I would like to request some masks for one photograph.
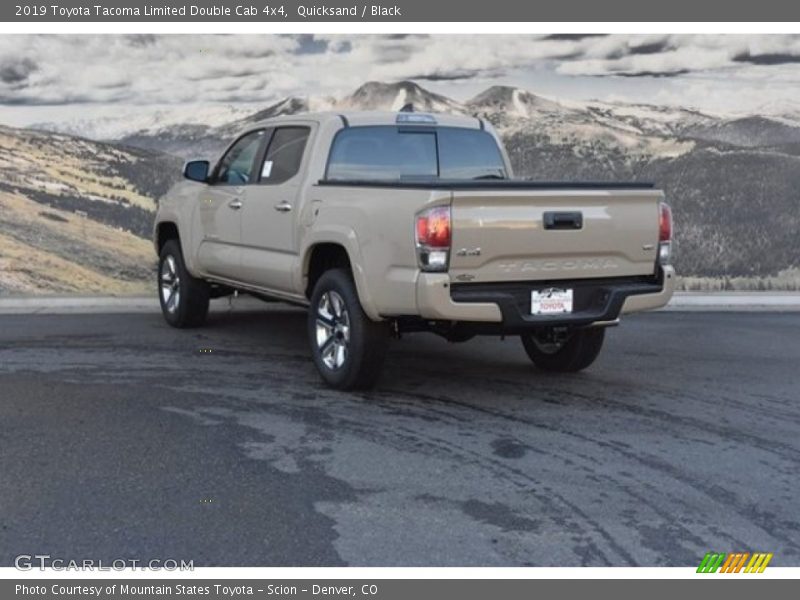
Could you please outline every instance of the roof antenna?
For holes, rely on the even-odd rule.
[[[400,110],[400,112],[414,112],[414,108],[413,103],[406,103]]]

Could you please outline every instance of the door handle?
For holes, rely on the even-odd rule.
[[[228,203],[228,205],[231,209],[236,210],[240,210],[238,209],[242,208],[243,204],[239,199],[235,199]]]
[[[285,201],[279,203],[274,206],[275,210],[281,212],[287,212],[291,211],[292,207],[293,206],[289,203]]]

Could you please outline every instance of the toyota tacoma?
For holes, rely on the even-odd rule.
[[[158,288],[164,319],[174,327],[193,327],[204,323],[211,298],[239,292],[308,307],[307,334],[313,359],[325,383],[339,389],[369,388],[377,381],[390,339],[408,332],[433,332],[452,342],[463,342],[477,335],[519,336],[527,356],[543,371],[575,372],[590,366],[600,352],[607,327],[617,324],[622,314],[664,307],[673,293],[675,274],[670,265],[672,218],[662,192],[645,183],[540,182],[514,179],[506,152],[490,124],[479,118],[405,111],[395,112],[320,113],[278,117],[252,125],[232,142],[217,162],[191,161],[184,166],[184,178],[159,202],[153,239],[159,257]]]

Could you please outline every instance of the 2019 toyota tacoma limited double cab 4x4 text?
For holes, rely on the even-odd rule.
[[[662,307],[672,295],[675,276],[669,265],[672,221],[662,193],[646,183],[541,183],[513,179],[507,155],[491,126],[478,118],[409,112],[361,112],[348,114],[325,113],[280,117],[255,124],[233,141],[216,164],[197,160],[185,164],[184,179],[159,203],[154,236],[159,259],[159,295],[165,320],[175,327],[199,326],[208,315],[209,298],[240,291],[309,307],[307,332],[313,359],[324,381],[338,389],[366,388],[376,383],[391,335],[429,330],[457,343],[478,335],[518,335],[533,364],[547,371],[578,371],[590,365],[601,350],[606,326],[616,324],[621,314]]]

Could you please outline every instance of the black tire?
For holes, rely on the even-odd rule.
[[[313,360],[324,381],[333,388],[343,390],[367,389],[373,387],[379,377],[388,346],[389,330],[386,323],[373,321],[363,312],[350,271],[342,269],[332,269],[324,273],[315,284],[311,297],[308,315],[308,334]]]
[[[209,286],[205,281],[192,277],[186,269],[178,240],[172,239],[165,243],[160,254],[158,269],[158,292],[162,313],[167,323],[176,328],[187,328],[201,326],[206,318],[209,306]]]
[[[576,330],[560,344],[549,344],[541,339],[541,334],[527,334],[520,336],[526,352],[534,364],[541,370],[552,372],[577,372],[589,367],[596,359],[602,347],[604,340],[605,329],[599,327]]]

